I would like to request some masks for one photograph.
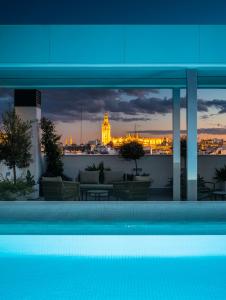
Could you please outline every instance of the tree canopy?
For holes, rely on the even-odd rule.
[[[46,118],[42,118],[41,123],[42,135],[41,142],[44,152],[46,156],[47,167],[46,170],[46,176],[62,176],[63,174],[63,164],[62,160],[63,152],[59,144],[61,136],[59,136],[56,132],[55,126],[53,122],[50,120]]]
[[[28,167],[32,160],[32,156],[30,151],[31,149],[31,121],[24,121],[16,114],[15,109],[3,113],[2,118],[2,126],[0,130],[0,161],[3,161],[9,168],[13,170],[14,183],[16,183],[16,168],[23,168]]]
[[[137,162],[137,160],[144,156],[145,154],[143,147],[143,145],[135,141],[131,141],[133,142],[126,143],[121,146],[119,150],[120,155],[125,159],[130,160],[134,160],[135,164],[135,167],[136,175],[138,175]]]

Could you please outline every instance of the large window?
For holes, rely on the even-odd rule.
[[[94,165],[97,166],[100,162],[104,162],[104,167],[116,171],[120,171],[128,175],[135,175],[135,165],[133,161],[124,160],[118,156],[121,145],[131,142],[137,142],[142,144],[145,154],[142,158],[137,161],[138,171],[138,176],[142,176],[141,181],[147,175],[152,181],[152,192],[155,196],[154,200],[158,198],[163,200],[170,199],[172,194],[172,91],[168,89],[100,89],[46,89],[41,91],[42,105],[41,104],[42,116],[46,117],[55,122],[57,131],[61,137],[61,145],[64,151],[64,171],[66,175],[73,179],[77,177],[80,170],[84,170]],[[3,112],[13,106],[13,99],[14,91],[10,89],[0,89],[0,104]]]

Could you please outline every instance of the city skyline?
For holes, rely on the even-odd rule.
[[[55,122],[57,130],[62,136],[62,141],[71,136],[76,143],[85,142],[95,139],[101,139],[100,130],[104,112],[108,112],[112,127],[112,134],[115,136],[122,136],[133,131],[136,125],[136,131],[145,136],[156,135],[171,135],[172,125],[172,93],[170,89],[70,89],[52,89],[47,90],[41,90],[42,94],[42,114]],[[226,123],[225,119],[226,107],[226,90],[220,89],[207,90],[206,88],[198,91],[198,119],[199,137],[213,137],[226,138]],[[13,105],[13,89],[0,89],[0,101],[1,113]],[[186,127],[186,111],[185,90],[181,90],[181,128],[183,131]],[[82,138],[81,135],[81,118],[82,120]]]

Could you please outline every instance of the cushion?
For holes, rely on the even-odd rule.
[[[151,181],[150,176],[135,176],[134,180],[137,181],[148,182],[146,181],[150,182]]]
[[[109,184],[113,183],[114,182],[118,182],[123,181],[124,177],[124,176],[123,172],[117,171],[105,171],[104,174],[104,183]]]
[[[61,176],[56,176],[58,177],[42,177],[42,181],[49,182],[62,182],[62,180]]]
[[[80,171],[80,183],[81,183],[98,184],[99,182],[99,171]]]

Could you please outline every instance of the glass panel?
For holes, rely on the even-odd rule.
[[[119,186],[124,192],[126,200],[172,200],[172,178],[173,174],[172,145],[172,91],[168,89],[51,89],[41,90],[42,106],[42,115],[54,122],[56,133],[60,135],[59,146],[64,151],[63,162],[63,179],[80,181],[82,188],[83,200],[100,200],[113,199],[112,186],[115,181],[133,181],[133,184]],[[13,97],[14,91],[9,89],[1,89],[0,94],[0,104],[3,112],[13,105]],[[139,143],[144,152],[142,155],[137,148],[135,155],[132,153],[133,149],[126,149],[127,153],[122,157],[120,150],[123,144]],[[12,171],[5,168],[4,176],[12,177]],[[150,182],[150,187],[147,192],[146,183],[142,188],[142,182]],[[98,175],[93,172],[91,177],[85,172],[97,171]],[[43,160],[44,168],[46,168],[48,162]],[[128,196],[124,191],[128,191]]]
[[[226,93],[226,89],[199,89],[198,92],[198,155],[198,171],[199,179],[198,177],[199,199],[202,200],[221,200],[225,199],[226,191],[225,193],[226,170],[225,166],[226,158],[226,120],[225,122]]]

